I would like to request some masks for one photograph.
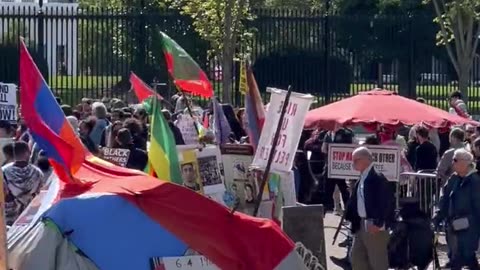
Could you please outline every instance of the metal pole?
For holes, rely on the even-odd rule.
[[[255,203],[254,211],[252,216],[257,216],[259,208],[262,198],[263,191],[264,189],[270,173],[271,164],[272,164],[275,154],[276,147],[279,139],[282,125],[286,111],[290,98],[292,90],[292,86],[289,86],[284,102],[277,127],[274,137],[271,150],[270,151],[269,156],[265,170],[263,174],[262,180]]]

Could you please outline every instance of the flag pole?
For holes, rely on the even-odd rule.
[[[189,98],[186,96],[186,92],[184,91],[179,87],[175,84],[175,81],[173,77],[169,74],[169,75],[174,83],[175,87],[178,90],[176,91],[182,93],[182,94],[186,100],[186,102],[187,110],[191,118],[194,119],[193,116],[192,110],[191,110]],[[196,131],[198,137],[200,134],[200,132],[197,126],[196,122],[194,122],[194,127]],[[175,106],[174,109],[174,113],[176,113],[175,110]]]
[[[263,191],[266,185],[270,171],[271,167],[275,154],[276,147],[278,142],[283,121],[292,91],[292,86],[290,85],[287,92],[283,105],[280,116],[274,136],[271,149],[269,155],[266,167],[264,171],[260,187],[257,196],[254,209],[253,216],[257,216],[260,204],[262,199]]]

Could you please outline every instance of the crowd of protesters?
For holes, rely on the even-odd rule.
[[[149,116],[142,104],[128,104],[117,98],[96,100],[84,97],[79,105],[73,106],[62,104],[61,99],[56,98],[65,115],[67,120],[85,147],[93,154],[102,157],[102,148],[118,148],[130,150],[127,163],[125,167],[142,171],[147,167],[148,161],[147,147],[149,139]],[[46,182],[52,170],[49,162],[43,150],[41,150],[30,135],[27,127],[20,117],[16,125],[6,121],[0,121],[0,139],[3,155],[2,163],[4,176],[6,205],[5,206],[7,225],[11,225],[18,217]],[[193,104],[191,98],[182,94],[175,94],[169,102],[165,102],[162,112],[172,132],[177,145],[185,144],[182,133],[176,125],[176,121],[184,114],[190,115],[200,123],[205,118],[211,121],[213,110],[210,105],[204,110]],[[246,133],[242,124],[242,119],[238,119],[233,108],[229,105],[221,105],[233,132],[230,137],[231,142],[247,141],[245,137]],[[215,137],[211,131],[207,131],[205,136],[207,141],[213,141]],[[170,105],[172,102],[175,106]]]
[[[396,145],[401,148],[402,164],[402,171],[433,173],[437,175],[439,183],[443,187],[440,200],[436,206],[438,210],[434,215],[433,224],[437,229],[443,223],[446,228],[449,251],[449,261],[444,267],[459,269],[466,265],[471,269],[480,269],[475,254],[478,247],[480,236],[480,176],[476,170],[480,170],[480,127],[471,125],[437,129],[421,125],[417,125],[410,127],[379,127],[370,131],[371,135],[360,142],[352,129],[344,128],[334,131],[329,131],[321,129],[315,130],[302,145],[304,151],[311,151],[310,164],[321,164],[307,169],[303,165],[303,170],[317,176],[320,182],[302,180],[299,200],[305,203],[323,203],[328,211],[341,211],[340,200],[348,208],[350,197],[355,197],[352,203],[356,203],[356,191],[352,190],[354,185],[340,179],[328,179],[327,152],[328,144],[335,143],[352,143],[368,145]],[[450,95],[450,113],[459,115],[463,117],[470,117],[468,113],[460,92],[456,91]],[[352,237],[339,245],[346,246],[351,245]],[[374,253],[378,256],[388,252],[378,252],[378,246]],[[303,173],[302,177],[308,178],[308,173]],[[373,264],[368,269],[377,269]],[[353,269],[363,269],[353,265]],[[416,101],[425,103],[421,98]],[[321,188],[321,193],[315,190]],[[338,192],[334,191],[338,186]]]
[[[478,269],[478,264],[473,263],[475,257],[473,241],[477,243],[480,235],[480,179],[476,172],[480,167],[480,127],[469,126],[440,129],[434,129],[420,125],[396,129],[381,125],[369,131],[373,134],[363,140],[364,145],[398,145],[402,150],[402,171],[412,171],[435,172],[445,186],[444,195],[440,201],[440,210],[434,219],[437,225],[442,222],[449,223],[460,215],[471,217],[471,226],[467,228],[468,235],[449,241],[450,250],[449,257],[453,266],[467,265],[472,269]],[[126,167],[143,171],[148,162],[147,148],[149,137],[149,119],[146,109],[140,104],[130,105],[119,99],[108,99],[96,100],[84,98],[81,103],[73,107],[57,100],[68,120],[86,148],[93,154],[101,156],[102,148],[116,148],[129,149],[130,153]],[[44,152],[39,148],[30,135],[20,116],[17,126],[5,121],[0,121],[0,139],[12,140],[3,144],[3,169],[5,185],[5,209],[8,226],[12,224],[46,182],[52,170]],[[311,158],[297,155],[294,168],[298,201],[306,203],[323,203],[327,210],[340,210],[339,196],[346,207],[351,197],[351,186],[345,180],[327,179],[328,172],[327,157],[328,144],[337,143],[359,143],[353,131],[347,127],[334,131],[319,129],[310,133],[305,130],[299,153],[312,152]],[[175,123],[179,115],[186,114],[196,117],[199,122],[210,121],[213,111],[211,104],[204,110],[194,105],[189,97],[181,94],[175,94],[170,101],[174,106],[167,102],[162,112],[174,136],[177,145],[185,144],[182,133]],[[229,105],[221,105],[232,131],[230,138],[230,143],[248,143],[245,126],[245,113],[243,109],[235,110]],[[451,95],[452,112],[464,116],[469,116],[459,91]],[[312,180],[312,175],[325,179],[319,188],[318,182]],[[358,154],[368,162],[368,151],[362,150]],[[448,231],[450,236],[458,234],[451,227]],[[465,202],[465,198],[472,198],[473,203]],[[455,198],[448,196],[457,192]],[[335,193],[336,186],[340,192]]]

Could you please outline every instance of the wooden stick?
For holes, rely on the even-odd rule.
[[[253,216],[257,216],[260,204],[262,200],[262,194],[269,176],[271,167],[275,154],[276,147],[279,139],[283,120],[285,115],[286,111],[290,98],[292,90],[292,86],[289,86],[284,102],[275,134],[274,136],[272,148],[269,154],[269,156],[265,170],[263,174],[262,180],[258,194],[255,202],[255,206]]]

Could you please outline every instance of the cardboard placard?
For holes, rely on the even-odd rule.
[[[183,181],[183,186],[191,189],[192,190],[203,194],[202,182],[200,178],[200,172],[199,174],[198,164],[196,152],[196,147],[192,146],[177,146],[177,149],[180,166],[180,170]]]
[[[152,270],[221,270],[216,266],[208,259],[204,256],[198,255],[192,256],[171,257],[157,258],[152,258],[151,260]]]
[[[352,152],[360,146],[352,144],[329,144],[328,149],[328,177],[336,179],[357,179],[360,177],[360,173],[353,168]],[[400,177],[400,162],[401,158],[399,146],[373,145],[369,145],[368,148],[372,153],[374,161],[374,167],[376,171],[383,174],[390,181],[397,181]]]
[[[17,108],[18,104],[17,99],[17,86],[14,84],[8,84],[0,83],[0,120],[4,120],[12,122],[17,122]]]
[[[217,159],[219,155],[218,153],[219,149],[215,146],[209,146],[197,152],[197,159],[199,170],[200,177],[205,195],[213,194],[225,191],[225,186],[222,179],[219,167],[219,163]]]
[[[101,150],[102,155],[103,159],[108,161],[114,164],[124,167],[127,165],[130,154],[130,149],[116,148],[103,147]]]

